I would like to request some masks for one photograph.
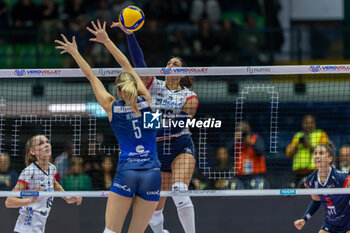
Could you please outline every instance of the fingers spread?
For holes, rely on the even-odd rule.
[[[61,36],[63,39],[65,43],[69,43],[69,42],[65,36],[63,35],[65,34],[61,34]]]
[[[63,42],[59,40],[55,40],[54,42],[59,44],[63,46],[66,44],[64,43]]]
[[[98,34],[97,33],[97,32],[88,27],[86,27],[87,30],[94,35]]]
[[[93,22],[95,21],[91,21],[91,23],[94,29],[97,31],[98,29],[95,23]]]

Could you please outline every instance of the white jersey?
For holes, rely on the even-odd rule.
[[[21,207],[19,211],[19,217],[18,217],[14,231],[21,233],[44,233],[46,221],[50,211],[53,201],[53,197],[38,197],[37,201],[29,205]],[[49,163],[49,169],[47,173],[40,168],[36,163],[32,163],[23,170],[17,181],[25,184],[27,190],[33,190],[38,186],[42,187],[44,191],[54,191],[54,186],[55,176],[57,172],[56,168],[53,164]]]
[[[182,109],[185,104],[189,99],[193,98],[197,98],[197,95],[192,91],[185,87],[180,90],[171,90],[166,86],[165,81],[159,80],[153,77],[147,87],[150,93],[151,97],[151,101],[153,109],[161,111],[163,119],[166,118],[173,118],[173,116],[179,115],[183,111]],[[185,134],[191,134],[188,128],[184,128],[181,132],[174,134],[170,132],[170,136],[174,137],[178,137]],[[162,138],[163,133],[157,131],[157,138]],[[161,132],[165,129],[160,129]],[[169,134],[166,135],[169,136]]]

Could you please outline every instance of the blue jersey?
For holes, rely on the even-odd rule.
[[[121,100],[115,101],[112,106],[112,114],[111,126],[119,143],[121,152],[119,154],[118,171],[130,169],[143,169],[158,168],[160,167],[160,163],[157,157],[156,146],[156,131],[153,129],[143,129],[143,118],[144,112],[152,112],[148,102],[140,95],[137,100],[138,109],[142,115],[138,116],[137,117],[130,106],[125,106],[125,102]]]
[[[325,224],[333,226],[340,229],[350,227],[350,194],[339,194],[335,195],[333,194],[331,195],[318,195],[321,199],[322,205],[324,206],[326,215]],[[350,178],[348,174],[340,172],[340,171],[333,167],[331,167],[331,171],[329,173],[325,183],[323,185],[320,179],[318,174],[318,170],[315,171],[307,177],[305,183],[308,188],[341,188],[345,187]]]

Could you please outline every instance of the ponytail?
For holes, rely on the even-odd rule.
[[[120,97],[125,101],[126,105],[130,106],[137,116],[139,116],[140,112],[137,105],[137,99],[138,95],[137,88],[137,84],[135,78],[129,73],[124,72],[118,76],[116,80],[117,88],[120,92]]]
[[[194,77],[192,76],[187,76],[183,77],[180,81],[180,85],[183,86],[187,88],[191,88],[193,86],[194,82]]]

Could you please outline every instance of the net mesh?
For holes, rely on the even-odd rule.
[[[313,162],[313,147],[329,138],[334,144],[338,155],[333,164],[343,171],[350,172],[347,166],[349,158],[348,150],[340,150],[350,143],[348,122],[349,94],[350,88],[348,75],[342,74],[317,75],[313,74],[293,75],[229,75],[224,76],[216,75],[207,76],[203,75],[196,77],[195,85],[191,90],[197,94],[200,104],[195,116],[196,121],[202,121],[205,128],[198,125],[190,126],[191,136],[195,145],[196,167],[190,183],[190,189],[195,190],[285,189],[292,188],[304,188],[303,181],[315,168]],[[67,191],[79,191],[108,190],[112,183],[118,158],[119,147],[111,128],[106,114],[98,104],[89,82],[83,77],[73,77],[29,78],[28,71],[22,70],[27,73],[27,77],[0,78],[0,152],[9,154],[11,165],[8,171],[2,171],[0,186],[2,190],[10,190],[16,182],[15,173],[19,174],[25,167],[24,156],[25,143],[31,137],[38,134],[44,134],[52,143],[52,163],[56,165],[58,172],[57,178]],[[114,84],[114,71],[100,78],[110,94],[117,96]],[[312,115],[311,126],[303,126],[302,122],[306,115]],[[172,140],[164,142],[164,155],[169,154]],[[312,127],[316,124],[309,133],[303,133],[303,127]],[[290,152],[294,146],[298,152]],[[253,68],[245,68],[248,73]],[[78,157],[83,159],[73,160]]]

